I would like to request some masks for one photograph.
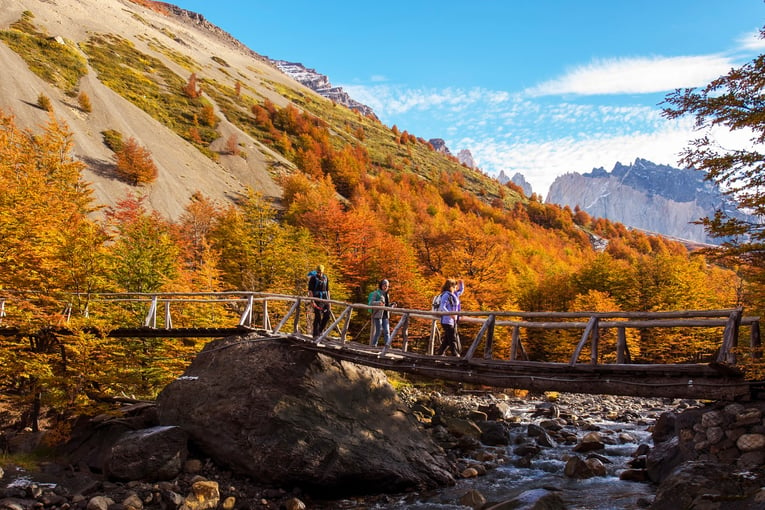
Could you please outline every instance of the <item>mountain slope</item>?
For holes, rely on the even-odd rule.
[[[252,110],[260,105],[293,106],[326,122],[338,147],[348,143],[364,146],[371,160],[370,172],[380,167],[400,172],[413,172],[428,180],[440,179],[444,171],[463,175],[464,188],[488,201],[498,199],[512,202],[520,198],[507,193],[497,181],[434,152],[427,143],[407,133],[394,133],[372,116],[365,116],[333,103],[281,72],[270,60],[254,52],[197,14],[164,3],[141,0],[59,0],[50,3],[33,0],[0,0],[0,62],[5,72],[0,84],[0,109],[15,116],[17,124],[34,130],[48,122],[48,113],[37,106],[40,95],[50,98],[56,118],[66,123],[72,133],[75,155],[86,164],[85,179],[92,183],[97,202],[110,207],[129,193],[147,196],[147,205],[170,219],[177,219],[193,193],[201,191],[216,201],[236,201],[248,187],[277,203],[282,193],[278,177],[297,171],[293,158],[287,159],[277,137],[254,124]],[[118,131],[124,139],[133,138],[150,152],[158,168],[158,178],[150,184],[138,188],[116,178],[114,153],[104,144],[104,131]],[[84,62],[84,72],[67,82],[56,78],[70,71],[59,57],[64,53]],[[194,75],[198,80],[203,95],[194,101],[183,95],[184,85]],[[77,95],[85,92],[93,105],[90,113],[77,106]],[[212,108],[214,120],[206,126],[207,108]],[[35,53],[35,47],[44,47],[49,55]],[[235,143],[236,155],[227,149]]]
[[[558,177],[551,186],[546,201],[550,203],[578,207],[594,217],[601,217],[633,227],[691,241],[706,243],[717,242],[707,236],[702,226],[692,223],[701,218],[713,215],[715,210],[721,209],[733,212],[735,207],[714,184],[703,180],[703,174],[694,170],[674,168],[666,165],[658,165],[643,159],[637,159],[632,165],[616,164],[610,173],[601,168],[585,174],[571,173]]]
[[[243,146],[249,157],[223,156],[218,164],[186,142],[174,132],[102,83],[92,68],[81,78],[78,88],[89,96],[92,104],[92,113],[84,113],[76,107],[76,100],[32,72],[25,61],[5,44],[0,44],[0,65],[5,71],[0,84],[0,108],[15,115],[18,125],[34,129],[48,122],[48,114],[36,106],[38,95],[43,94],[52,99],[55,116],[66,123],[72,132],[75,154],[88,165],[84,178],[93,184],[97,202],[110,206],[130,191],[146,194],[149,206],[171,218],[177,218],[192,193],[198,189],[216,198],[237,196],[248,185],[268,195],[279,196],[280,190],[267,171],[267,164],[283,160],[277,153],[264,150],[251,141]],[[161,45],[185,54],[201,64],[199,70],[218,80],[226,77],[210,57],[219,56],[254,76],[265,76],[276,83],[287,81],[282,74],[226,41],[191,23],[180,23],[175,19],[128,2],[59,0],[53,5],[26,0],[12,1],[3,0],[0,4],[0,28],[6,29],[27,11],[32,14],[35,27],[51,36],[63,38],[69,46],[86,41],[95,33],[114,33],[133,42],[137,48],[161,59],[181,76],[187,76],[190,72],[148,46],[160,36]],[[160,173],[155,183],[139,190],[115,178],[110,170],[113,165],[113,154],[103,143],[101,132],[111,128],[135,139],[150,151]],[[218,130],[222,138],[240,130],[223,120]],[[274,101],[285,102],[280,96],[272,94]]]

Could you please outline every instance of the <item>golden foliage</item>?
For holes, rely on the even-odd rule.
[[[131,136],[115,154],[117,162],[117,171],[119,176],[135,186],[152,182],[157,179],[158,171],[150,152],[145,148],[139,145],[135,139]]]

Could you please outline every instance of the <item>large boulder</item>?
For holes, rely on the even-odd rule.
[[[188,433],[193,444],[220,465],[261,482],[282,486],[294,485],[314,493],[328,496],[401,491],[430,488],[454,483],[453,470],[441,448],[426,434],[380,370],[337,360],[298,346],[288,340],[233,337],[212,342],[204,348],[182,376],[167,386],[158,396],[157,407],[160,424],[178,426]]]

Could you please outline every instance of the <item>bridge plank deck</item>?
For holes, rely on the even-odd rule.
[[[497,360],[478,358],[469,359],[450,356],[432,356],[393,349],[386,349],[356,343],[325,340],[318,345],[311,338],[301,335],[291,335],[286,339],[334,358],[383,369],[441,379],[501,388],[516,388],[542,392],[546,391],[652,397],[735,400],[748,400],[751,396],[751,388],[741,372],[732,367],[709,364],[649,365],[609,364],[576,364],[544,362]]]

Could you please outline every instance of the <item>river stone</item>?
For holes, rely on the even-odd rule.
[[[744,501],[754,497],[760,489],[760,485],[757,480],[745,473],[735,471],[728,465],[709,462],[695,461],[685,463],[677,467],[659,486],[651,510],[675,510],[689,508],[760,508]],[[709,506],[720,502],[728,502],[729,506]],[[733,506],[735,501],[741,501],[742,506]]]
[[[433,488],[454,483],[453,468],[442,449],[426,434],[380,370],[334,359],[295,345],[289,340],[232,337],[211,342],[198,355],[182,376],[167,386],[156,399],[160,424],[179,426],[188,433],[193,444],[217,464],[261,482],[281,486],[296,486],[317,494],[333,497],[355,494],[390,492]]]
[[[484,506],[484,510],[565,510],[568,508],[565,504],[559,493],[551,490],[541,488],[539,489],[533,489],[523,492],[513,499],[495,504]]]
[[[744,434],[737,438],[736,445],[740,451],[744,452],[748,452],[757,450],[762,449],[765,445],[765,435],[761,434]]]
[[[185,499],[181,508],[184,510],[211,510],[217,508],[220,498],[219,484],[215,481],[201,480],[194,483],[191,488],[191,493]]]

